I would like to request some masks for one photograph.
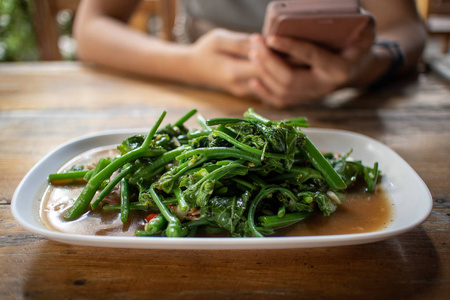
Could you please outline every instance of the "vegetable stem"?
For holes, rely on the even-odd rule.
[[[164,110],[160,117],[149,133],[141,146],[117,158],[89,180],[87,184],[75,202],[65,215],[64,220],[73,220],[78,218],[85,212],[101,183],[108,178],[118,169],[127,163],[138,158],[146,156],[156,156],[161,154],[161,150],[152,150],[148,149],[155,133],[166,113]]]
[[[260,233],[256,226],[255,221],[255,213],[258,205],[261,200],[276,192],[280,192],[293,199],[294,200],[298,199],[297,198],[291,191],[281,187],[277,186],[273,186],[271,187],[266,187],[260,190],[260,191],[256,196],[252,202],[249,209],[248,216],[249,229],[255,237],[263,237],[265,236],[261,233]],[[278,218],[278,216],[274,217]]]
[[[128,181],[124,178],[122,178],[120,182],[121,210],[121,220],[124,224],[128,221],[130,209],[129,190]]]
[[[124,177],[132,172],[132,171],[136,168],[132,165],[123,170],[115,177],[108,184],[100,193],[96,199],[91,203],[91,210],[95,210],[100,203],[114,188]]]
[[[218,136],[226,140],[234,145],[239,148],[253,154],[259,155],[261,161],[262,160],[264,156],[270,158],[282,159],[286,159],[287,158],[285,154],[271,153],[265,152],[247,145],[237,140],[225,133],[224,132],[215,130],[213,133]]]
[[[302,148],[305,153],[312,164],[322,175],[331,188],[335,190],[339,190],[346,189],[347,185],[338,174],[331,165],[324,157],[321,153],[310,140],[310,139],[306,137],[305,143]]]
[[[244,114],[244,117],[247,119],[252,120],[264,125],[268,126],[272,125],[272,122],[268,119],[256,113],[253,108],[249,108]]]
[[[170,211],[161,201],[154,188],[152,184],[150,187],[150,193],[154,201],[161,213],[164,217],[167,220],[168,224],[166,231],[167,236],[174,237],[179,237],[184,236],[188,234],[188,229],[186,228],[182,228],[180,220],[174,215],[170,212]]]
[[[90,171],[88,170],[83,170],[81,171],[58,173],[50,174],[48,177],[48,181],[53,184],[54,183],[60,181],[66,181],[66,180],[70,181],[83,180],[83,177]]]
[[[176,197],[178,202],[178,205],[181,211],[183,212],[187,211],[188,207],[188,205],[180,188],[176,188],[174,191]]]
[[[183,126],[185,122],[189,119],[195,114],[197,113],[197,111],[196,109],[192,109],[177,121],[174,125],[174,126],[179,127]]]
[[[215,118],[207,120],[207,125],[211,126],[216,125],[223,125],[241,123],[248,123],[248,120],[241,118]]]
[[[274,215],[276,216],[259,216],[258,221],[262,224],[263,228],[280,228],[292,225],[303,220],[308,217],[313,213],[305,211],[304,212],[300,212],[285,214],[285,215],[281,217]]]
[[[256,164],[261,163],[260,156],[240,149],[224,147],[211,147],[209,148],[199,148],[186,151],[175,158],[179,161],[181,161],[195,155],[203,156],[209,159],[214,159],[237,158],[244,159]]]

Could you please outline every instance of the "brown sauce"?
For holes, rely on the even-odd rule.
[[[90,210],[77,220],[71,221],[64,221],[64,215],[77,198],[84,187],[84,183],[79,185],[57,186],[49,185],[44,195],[40,210],[40,218],[47,227],[53,230],[67,233],[71,233],[91,235],[133,235],[136,229],[142,229],[147,212],[137,211],[130,211],[129,223],[124,224],[120,221],[120,212],[103,212],[98,209],[95,212]],[[105,147],[91,150],[75,158],[62,167],[60,171],[66,170],[75,164],[83,164],[88,165],[93,164],[102,157],[113,157],[117,155],[118,151],[109,147]]]
[[[355,188],[345,194],[345,199],[336,212],[328,216],[318,213],[301,222],[279,231],[282,235],[291,236],[333,235],[338,234],[363,233],[381,230],[387,227],[393,220],[393,204],[384,190],[379,185],[374,193],[366,193],[362,187]]]
[[[381,187],[377,187],[374,193],[365,193],[362,187],[356,187],[346,193],[345,199],[336,212],[329,216],[324,216],[319,213],[295,225],[279,230],[276,235],[289,236],[304,236],[327,235],[359,233],[378,231],[387,227],[393,221],[393,204],[386,193]],[[84,185],[56,186],[49,185],[44,195],[40,210],[40,217],[43,223],[50,229],[61,232],[91,235],[110,235],[115,236],[119,235],[132,236],[137,229],[143,229],[144,220],[148,212],[140,211],[131,211],[129,221],[125,224],[121,223],[119,211],[103,212],[99,209],[85,213],[81,218],[73,221],[65,221],[63,217],[65,213],[74,202],[83,189]],[[116,150],[109,147],[92,150],[75,158],[62,167],[61,171],[65,170],[78,163],[88,164],[96,162],[99,158],[107,156],[112,157],[118,154]]]

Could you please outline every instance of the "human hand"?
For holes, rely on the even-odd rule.
[[[358,40],[339,53],[335,53],[329,50],[308,42],[280,36],[269,36],[265,42],[261,35],[255,34],[251,36],[251,48],[249,56],[258,69],[258,76],[250,80],[250,86],[254,93],[264,101],[276,107],[284,108],[304,103],[311,103],[340,88],[351,85],[365,70],[372,56],[371,49],[375,36],[375,27],[373,23],[369,23]],[[283,58],[272,50],[280,52],[288,56],[288,59]]]
[[[252,95],[253,92],[248,83],[250,79],[255,77],[257,73],[257,66],[248,60],[248,54],[250,47],[250,35],[248,34],[230,31],[223,29],[214,29],[203,36],[195,43],[191,46],[188,62],[188,67],[192,76],[191,80],[195,83],[198,83],[213,87],[219,88],[229,92],[234,95],[242,97]]]

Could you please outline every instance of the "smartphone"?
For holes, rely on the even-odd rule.
[[[291,1],[274,1],[269,3],[266,9],[265,21],[263,28],[263,36],[275,35],[284,36],[309,41],[336,52],[338,52],[350,44],[357,39],[368,23],[372,21],[372,16],[361,9],[358,0],[293,0]]]

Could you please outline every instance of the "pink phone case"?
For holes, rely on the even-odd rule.
[[[276,35],[285,36],[309,41],[336,51],[341,50],[359,37],[360,33],[371,19],[370,15],[361,12],[358,0],[343,0],[339,1],[325,0],[298,0],[296,1],[276,1],[269,4],[266,13],[266,18],[263,30],[263,36]]]

